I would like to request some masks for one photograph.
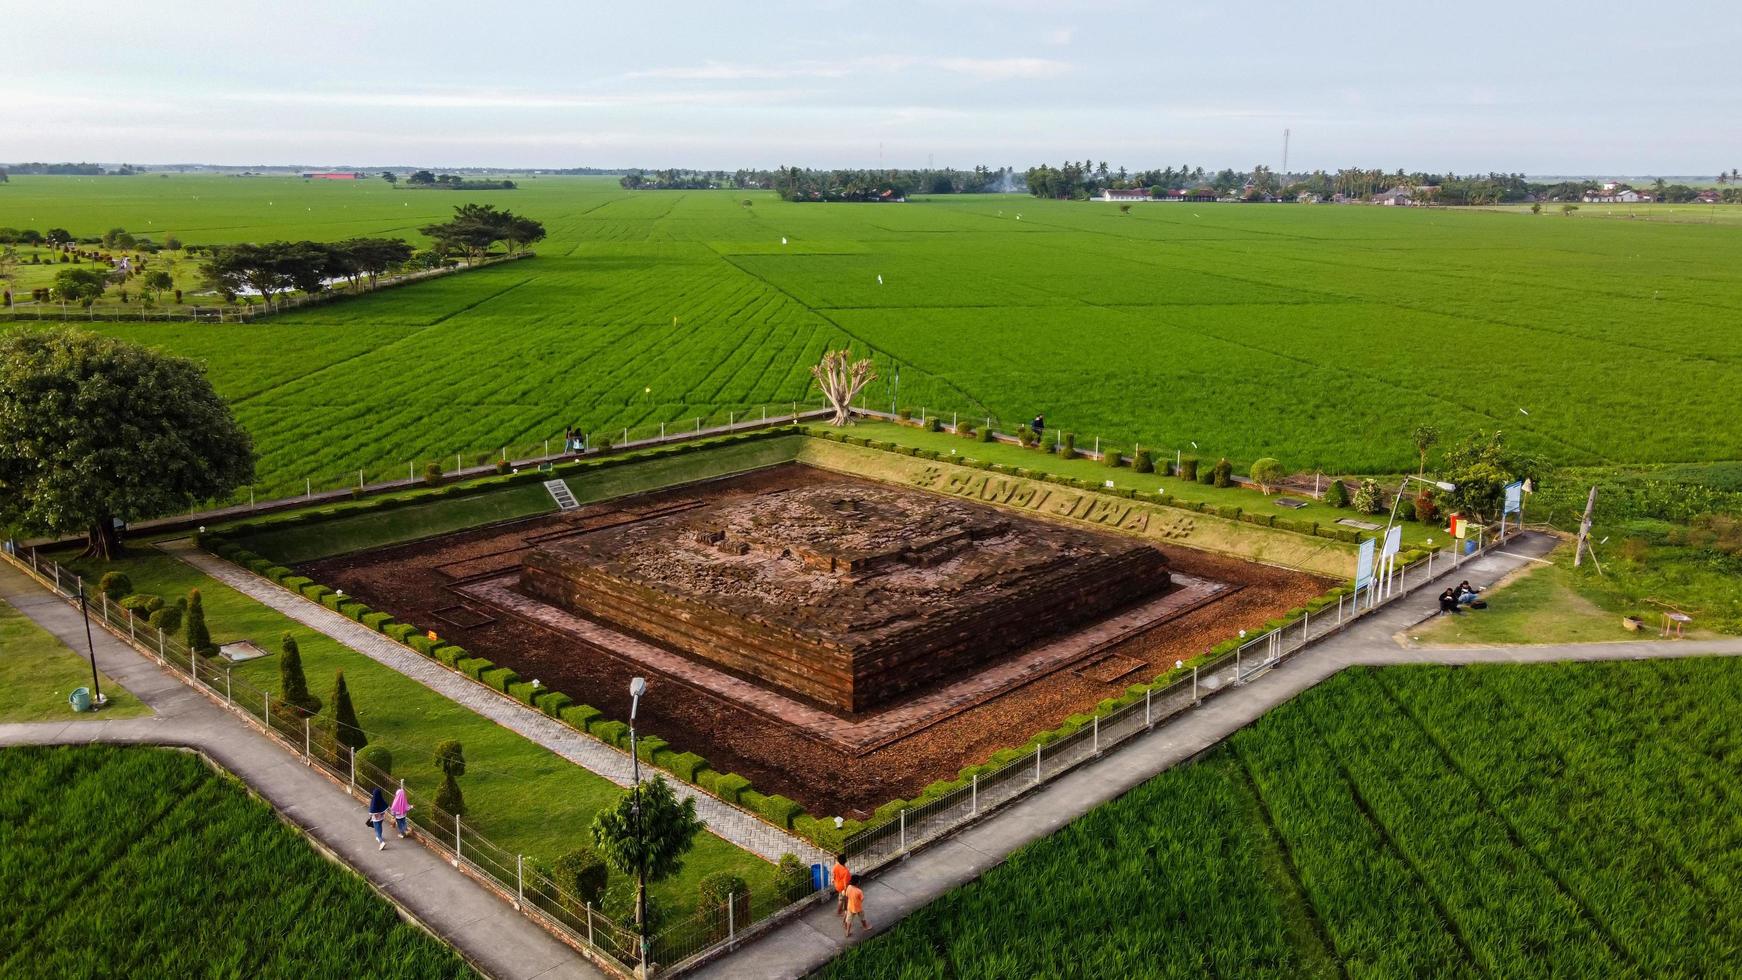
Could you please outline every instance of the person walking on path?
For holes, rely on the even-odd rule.
[[[389,810],[396,824],[400,839],[406,839],[408,832],[408,812],[413,808],[408,799],[402,778],[391,804]]]
[[[372,825],[376,837],[378,841],[378,850],[384,850],[385,846],[384,831],[384,825],[388,816],[388,803],[380,788],[376,787],[372,791],[368,807],[369,811],[368,824]]]
[[[864,895],[855,878],[849,874],[843,896],[846,908],[843,918],[846,938],[851,938],[854,917],[856,916],[864,932],[869,932],[871,927],[865,918],[863,910]]]
[[[831,885],[837,896],[837,915],[844,915],[846,907],[846,891],[851,879],[851,874],[846,864],[844,854],[837,854],[831,874]]]

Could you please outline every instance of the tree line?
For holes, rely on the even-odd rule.
[[[543,223],[489,206],[471,203],[455,207],[453,218],[418,229],[433,242],[430,249],[419,252],[401,238],[357,238],[331,243],[307,241],[234,244],[214,247],[201,268],[209,281],[229,299],[246,289],[257,293],[268,302],[283,292],[295,290],[310,294],[322,292],[332,283],[345,279],[354,289],[362,279],[373,289],[380,276],[396,269],[433,269],[460,255],[471,266],[501,243],[510,256],[545,237]]]
[[[452,190],[510,190],[517,189],[517,183],[508,179],[489,180],[485,179],[471,179],[452,174],[437,174],[428,170],[420,170],[412,173],[406,179],[407,186],[413,188],[443,189]],[[398,176],[391,172],[382,172],[381,177],[391,184],[397,184]]]
[[[993,168],[981,165],[969,170],[947,169],[825,170],[785,166],[771,170],[741,169],[735,171],[670,169],[646,170],[632,169],[619,179],[620,187],[638,190],[771,189],[790,201],[863,201],[902,198],[911,193],[937,194],[1001,192],[1019,189],[1019,178],[1012,168]]]

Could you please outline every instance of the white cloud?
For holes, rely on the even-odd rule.
[[[675,66],[630,72],[621,77],[628,79],[712,80],[772,80],[802,78],[846,78],[856,75],[929,69],[989,80],[1056,77],[1070,70],[1070,64],[1054,59],[1027,57],[979,58],[971,57],[924,57],[895,54],[860,56],[838,61],[801,60],[784,65],[733,63],[709,61],[693,66]]]
[[[1046,43],[1057,46],[1062,46],[1070,44],[1074,36],[1074,28],[1064,27],[1048,32],[1045,37]]]

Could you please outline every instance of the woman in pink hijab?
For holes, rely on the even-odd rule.
[[[395,820],[399,836],[402,840],[407,836],[409,827],[408,814],[413,807],[408,801],[403,778],[388,810]]]

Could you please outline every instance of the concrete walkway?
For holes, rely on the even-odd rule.
[[[431,932],[454,947],[480,972],[496,978],[559,980],[607,976],[579,954],[427,848],[389,835],[387,849],[378,851],[373,834],[362,825],[364,806],[342,787],[298,762],[294,754],[101,629],[92,630],[98,667],[156,711],[153,717],[110,720],[69,715],[65,721],[0,724],[0,746],[31,744],[85,744],[95,742],[181,746],[199,750],[239,778],[323,849],[355,870]],[[84,625],[77,611],[7,564],[0,562],[0,597],[73,649],[85,650]]]
[[[628,754],[587,735],[405,647],[391,639],[336,612],[199,549],[186,539],[162,543],[159,547],[237,591],[410,678],[462,706],[625,788],[633,779],[633,764]],[[807,841],[674,779],[670,781],[679,798],[695,798],[698,815],[714,834],[773,863],[785,853],[793,853],[807,864],[824,861],[824,855]],[[650,779],[657,771],[650,768],[643,776]]]
[[[1020,847],[1047,836],[1101,804],[1118,797],[1169,768],[1194,758],[1276,707],[1347,667],[1431,663],[1529,663],[1574,660],[1623,660],[1706,655],[1742,655],[1742,639],[1631,642],[1472,649],[1399,649],[1393,635],[1436,614],[1438,586],[1467,579],[1483,589],[1554,548],[1554,539],[1532,533],[1509,547],[1451,569],[1436,588],[1424,587],[1235,689],[1224,693],[1042,787],[983,820],[874,874],[865,886],[865,913],[878,934],[947,892],[979,877]],[[722,978],[785,978],[805,976],[863,938],[863,934],[846,943],[831,901],[815,907],[699,971],[696,976]]]

